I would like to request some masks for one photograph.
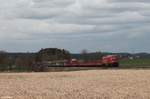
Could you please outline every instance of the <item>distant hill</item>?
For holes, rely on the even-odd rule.
[[[94,52],[93,53],[81,54],[76,53],[78,54],[76,54],[72,53],[71,56],[71,58],[81,59],[87,57],[91,57],[91,59],[96,59],[100,58],[105,55],[117,55],[123,58],[133,57],[146,58],[150,58],[150,54],[148,53],[133,53],[135,54],[129,53],[116,53],[104,52],[100,53]],[[13,58],[16,58],[21,56],[22,57],[27,56],[31,57],[35,57],[37,53],[7,53],[7,55]]]

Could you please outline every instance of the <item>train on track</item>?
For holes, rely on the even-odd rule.
[[[46,67],[46,68],[49,67],[119,67],[119,59],[117,55],[106,55],[108,56],[103,56],[102,58],[98,60],[88,61],[84,61],[75,59],[65,60],[50,61],[46,61],[40,62],[35,64],[36,68],[36,69],[40,70],[41,68],[41,70]]]
[[[102,59],[90,61],[80,61],[76,59],[71,59],[70,61],[66,62],[63,63],[63,66],[72,67],[95,67],[93,66],[98,67],[102,66],[115,67],[119,67],[119,60],[118,56],[114,55],[108,55],[103,57],[102,58]],[[58,65],[59,67],[59,64]]]

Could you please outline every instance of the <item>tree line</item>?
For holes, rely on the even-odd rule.
[[[45,61],[62,60],[71,58],[70,57],[70,55],[69,51],[68,51],[64,49],[51,48],[47,48],[45,49],[41,49],[39,52],[35,53],[9,53],[4,51],[0,51],[0,71],[33,71],[37,68],[39,67],[36,67],[36,63],[37,63]]]

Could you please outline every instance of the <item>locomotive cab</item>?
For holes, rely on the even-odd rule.
[[[108,56],[104,56],[102,59],[103,65],[111,67],[119,67],[119,59],[117,55],[106,55]]]

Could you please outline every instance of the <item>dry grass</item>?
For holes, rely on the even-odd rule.
[[[92,70],[91,71],[87,71],[65,72],[61,72],[39,73],[18,73],[20,74],[14,73],[1,73],[0,76],[0,99],[150,99],[150,70]]]

